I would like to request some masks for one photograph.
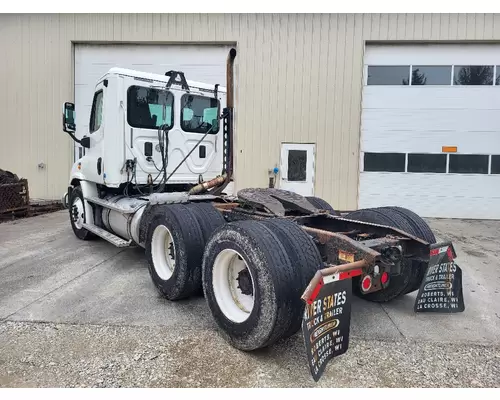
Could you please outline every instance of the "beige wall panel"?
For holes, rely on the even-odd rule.
[[[280,147],[282,142],[316,143],[315,192],[341,210],[357,208],[363,57],[366,41],[500,40],[500,16],[487,14],[321,14],[275,14],[271,15],[231,14],[101,14],[56,15],[0,15],[0,83],[0,116],[2,123],[0,153],[0,166],[29,179],[31,195],[36,198],[57,199],[65,189],[72,161],[72,143],[61,130],[61,106],[64,101],[73,99],[74,43],[99,42],[177,43],[182,42],[237,43],[238,53],[236,72],[236,170],[237,188],[267,185],[268,169],[280,164]]]

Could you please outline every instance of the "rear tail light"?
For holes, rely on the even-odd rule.
[[[369,291],[371,289],[372,285],[372,279],[370,275],[366,275],[362,280],[361,285],[361,289],[365,292]]]
[[[386,285],[388,283],[389,279],[389,274],[387,272],[383,272],[381,276],[380,280],[382,284],[382,285]]]

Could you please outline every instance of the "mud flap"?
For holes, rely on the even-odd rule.
[[[302,324],[302,329],[310,371],[315,382],[318,382],[330,360],[348,351],[349,340],[352,293],[352,279],[336,280],[339,274],[330,277],[326,276],[318,283],[307,302],[304,313]]]
[[[455,262],[456,254],[451,242],[442,242],[444,243],[433,244],[430,248],[430,258],[428,267],[415,301],[414,312],[456,313],[465,311],[462,283],[462,272],[459,266]]]

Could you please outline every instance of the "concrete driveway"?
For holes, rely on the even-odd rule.
[[[86,242],[78,240],[71,230],[66,211],[0,225],[0,353],[7,348],[10,352],[0,356],[0,385],[13,386],[77,385],[104,386],[137,385],[186,386],[203,384],[207,386],[311,386],[301,334],[270,349],[253,354],[241,353],[227,345],[218,335],[216,327],[202,297],[179,302],[168,302],[158,295],[150,279],[143,249],[118,249],[101,240]],[[377,348],[399,349],[392,355],[402,369],[414,368],[415,357],[432,356],[435,347],[441,352],[465,352],[484,369],[489,356],[500,365],[500,221],[431,220],[430,224],[438,239],[452,239],[458,255],[457,262],[463,270],[465,313],[451,315],[413,314],[414,293],[382,306],[356,299],[352,308],[351,351],[331,363],[319,385],[356,386],[357,380],[340,380],[336,366],[346,369],[350,364],[355,372],[366,368],[366,374],[374,374],[373,364],[358,361],[367,357],[380,358]],[[51,336],[54,354],[69,336],[80,337],[82,343],[94,336],[109,349],[129,335],[130,355],[140,346],[132,337],[141,336],[142,330],[152,337],[163,337],[161,347],[188,340],[191,349],[203,344],[203,349],[195,358],[210,357],[216,375],[211,382],[207,371],[202,380],[195,370],[201,366],[193,365],[186,371],[179,370],[169,377],[146,375],[116,382],[104,379],[105,373],[87,379],[81,374],[64,380],[65,375],[45,373],[36,378],[25,371],[25,365],[14,360],[38,353],[41,347],[35,343]],[[401,378],[369,382],[367,386],[411,386],[421,378],[425,385],[425,370],[407,383]],[[233,371],[226,376],[220,374],[233,362],[253,365],[252,378],[244,379]],[[447,378],[443,384],[488,385],[487,381],[462,380]],[[176,357],[163,348],[160,352],[172,366]],[[461,373],[470,374],[462,360],[457,360]],[[76,347],[86,354],[96,343]],[[268,374],[281,364],[276,373],[283,376],[281,381]],[[446,358],[432,361],[447,365],[456,361]],[[483,372],[498,377],[497,366]],[[102,333],[103,327],[117,329],[107,336]],[[413,361],[401,350],[405,348],[413,353]],[[10,372],[1,367],[2,362],[10,367]],[[52,328],[59,333],[54,336],[50,334]],[[52,362],[58,366],[57,356]],[[294,376],[286,368],[296,371]],[[223,361],[229,355],[232,361]],[[187,355],[179,355],[181,361]],[[116,372],[112,377],[122,376]]]

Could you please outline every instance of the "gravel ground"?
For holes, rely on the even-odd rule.
[[[331,362],[319,383],[315,384],[309,373],[302,336],[299,334],[268,349],[251,353],[238,352],[221,338],[204,299],[200,297],[180,302],[170,302],[158,295],[148,273],[147,262],[141,249],[118,249],[103,241],[82,242],[75,238],[67,221],[67,212],[59,212],[0,225],[0,387],[322,387],[500,387],[500,252],[500,221],[431,220],[430,224],[441,240],[452,239],[459,255],[459,264],[463,269],[465,312],[451,315],[413,314],[415,292],[381,305],[353,298],[350,350]]]
[[[184,330],[180,332],[159,327],[80,325],[27,322],[1,322],[0,327],[0,386],[5,387],[315,387],[499,387],[500,369],[500,347],[475,345],[401,341],[378,341],[352,337],[349,352],[331,362],[319,383],[315,384],[309,374],[302,337],[297,335],[268,349],[253,353],[246,353],[235,350],[211,330]]]

